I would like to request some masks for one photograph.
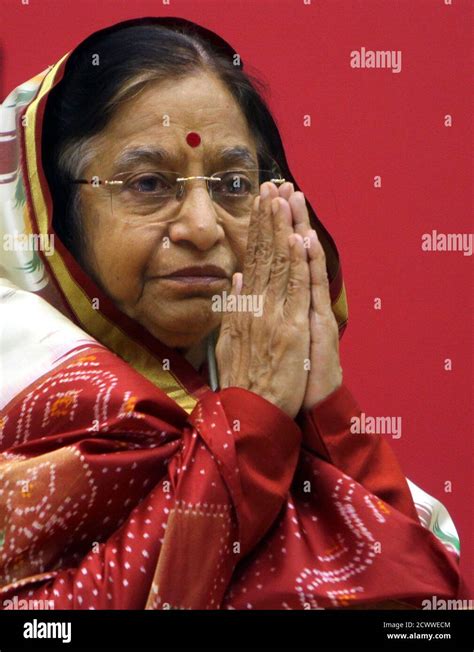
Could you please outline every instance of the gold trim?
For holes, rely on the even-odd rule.
[[[183,409],[190,414],[198,401],[186,390],[172,373],[159,369],[163,362],[126,335],[114,324],[98,311],[93,309],[90,300],[84,290],[76,283],[56,249],[49,258],[49,262],[56,277],[82,325],[87,324],[87,332],[120,356],[156,386],[161,389]],[[42,126],[37,124],[37,110],[40,102],[51,89],[61,64],[70,55],[66,54],[46,75],[35,99],[31,102],[26,111],[25,144],[28,179],[30,184],[33,208],[37,217],[40,234],[48,234],[48,214],[36,166],[37,157],[35,133]]]
[[[338,297],[332,304],[332,309],[334,313],[339,326],[347,322],[348,318],[348,307],[347,302],[346,291],[344,281],[343,283]]]

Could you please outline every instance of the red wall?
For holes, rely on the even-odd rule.
[[[19,0],[2,0],[0,9],[1,99],[18,84],[46,67],[96,29],[127,18],[150,15],[176,15],[193,20],[220,33],[271,84],[270,104],[281,129],[292,170],[340,248],[348,295],[350,315],[349,326],[342,342],[342,360],[346,380],[366,414],[403,417],[403,437],[391,441],[407,476],[446,505],[460,533],[465,577],[473,566],[472,515],[472,258],[459,252],[422,252],[421,235],[434,229],[444,233],[472,233],[472,127],[473,93],[469,31],[473,6],[470,0],[452,0],[451,7],[442,0],[313,0],[309,6],[301,0],[173,0],[165,7],[160,0],[30,0],[27,6]],[[398,75],[386,69],[356,70],[349,67],[350,51],[362,48],[377,50],[402,50],[402,70]],[[382,188],[373,188],[373,176],[382,175]],[[454,116],[451,129],[443,125],[445,114]],[[375,296],[382,298],[382,311],[373,309]],[[311,114],[312,127],[303,127],[304,114]],[[444,371],[444,359],[452,358],[452,371]],[[444,482],[452,481],[452,493],[444,492]]]

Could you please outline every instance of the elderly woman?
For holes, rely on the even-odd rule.
[[[336,247],[292,178],[275,122],[233,49],[213,33],[180,19],[148,19],[126,22],[94,34],[52,68],[11,94],[2,107],[2,232],[17,244],[2,251],[2,408],[0,438],[0,598],[5,609],[19,600],[42,600],[53,608],[98,609],[297,609],[418,605],[428,596],[457,597],[459,583],[454,532],[447,514],[439,540],[420,522],[413,497],[429,505],[429,497],[406,480],[384,439],[350,432],[351,419],[361,411],[342,379],[337,343],[346,323],[345,293]]]

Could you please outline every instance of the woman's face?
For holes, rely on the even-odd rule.
[[[129,207],[120,203],[119,194],[112,195],[104,185],[81,187],[81,209],[87,248],[83,257],[87,271],[121,310],[144,326],[147,330],[166,344],[173,347],[191,347],[218,326],[222,314],[212,311],[212,296],[230,290],[232,274],[242,269],[250,213],[232,214],[210,198],[204,180],[187,181],[182,201],[171,200],[172,213],[161,207],[150,217],[130,214]],[[185,176],[208,176],[222,170],[250,167],[242,150],[257,162],[256,144],[244,116],[225,85],[211,74],[203,72],[181,79],[153,83],[118,108],[112,119],[96,140],[94,160],[85,170],[84,177],[108,179],[123,171],[123,158],[127,171],[169,170]],[[208,277],[196,278],[194,270],[181,279],[169,276],[184,268],[209,265],[221,268],[222,279],[213,277],[214,272],[204,272]],[[202,143],[193,147],[186,142],[188,132],[198,132]],[[224,158],[224,151],[237,147],[234,159]],[[161,156],[152,152],[153,148],[161,150]]]

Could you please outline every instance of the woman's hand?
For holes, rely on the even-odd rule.
[[[304,239],[305,249],[307,253],[310,273],[311,301],[309,318],[310,330],[310,370],[303,405],[304,409],[309,409],[319,403],[342,384],[343,371],[340,364],[339,351],[339,337],[337,321],[331,307],[328,278],[326,268],[326,260],[324,251],[315,231],[311,229],[310,221],[305,199],[302,192],[294,192],[292,184],[286,183],[279,188],[279,194],[287,200],[290,205],[295,233],[299,234]]]
[[[260,196],[255,200],[250,221],[246,257],[242,274],[234,274],[232,291],[235,296],[241,295],[247,301],[250,296],[254,302],[263,299],[263,313],[260,317],[251,312],[240,311],[224,313],[216,351],[221,387],[237,386],[250,390],[278,406],[294,419],[303,404],[308,381],[308,362],[310,351],[310,332],[308,319],[310,304],[310,268],[308,264],[302,236],[293,228],[290,204],[279,192],[274,183],[262,183]]]

